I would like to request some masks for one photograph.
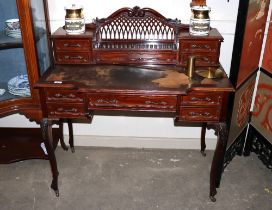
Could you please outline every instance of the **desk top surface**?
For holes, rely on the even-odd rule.
[[[219,79],[208,79],[195,75],[193,79],[188,78],[183,68],[171,65],[141,66],[113,65],[56,65],[55,67],[47,72],[36,85],[36,87],[57,87],[62,88],[77,89],[84,92],[92,90],[97,92],[101,91],[112,92],[139,92],[143,91],[145,92],[152,91],[165,92],[169,94],[185,93],[191,90],[189,89],[208,91],[224,91],[229,92],[234,90],[229,80],[225,74]]]

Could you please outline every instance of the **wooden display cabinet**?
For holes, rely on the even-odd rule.
[[[10,0],[8,1],[0,1],[0,85],[0,89],[5,90],[4,94],[0,94],[0,117],[5,117],[12,114],[18,113],[24,115],[31,121],[40,122],[42,117],[42,110],[41,112],[38,90],[32,88],[34,84],[51,65],[51,56],[48,39],[47,1],[43,0]],[[8,140],[1,135],[0,142],[0,151],[2,154],[9,150],[10,159],[5,162],[13,162],[12,157],[14,160],[25,159],[28,157],[42,157],[39,152],[35,151],[36,149],[41,151],[41,147],[31,147],[36,144],[28,144],[30,141],[25,141],[29,149],[24,151],[19,157],[17,152],[20,142],[16,143],[20,134],[24,139],[28,136],[34,141],[41,141],[41,138],[32,138],[32,130],[27,130],[21,135],[20,129],[14,129],[8,134],[12,136]],[[20,30],[15,31],[8,29],[4,22],[9,19],[19,19],[20,26]],[[11,144],[10,142],[7,145],[7,141],[15,141]],[[0,132],[7,132],[5,129]],[[37,155],[31,155],[32,153]],[[20,36],[21,29],[21,38]]]

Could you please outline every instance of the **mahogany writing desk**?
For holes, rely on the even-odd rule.
[[[187,26],[172,20],[167,19],[152,9],[141,9],[136,7],[132,9],[127,8],[121,9],[105,19],[98,20],[87,30],[85,34],[73,36],[65,34],[65,32],[61,27],[52,37],[54,51],[55,65],[50,69],[46,73],[35,86],[39,89],[44,118],[41,125],[44,139],[53,173],[52,189],[58,194],[58,170],[52,142],[52,122],[64,119],[91,119],[97,111],[109,111],[114,113],[119,111],[136,112],[142,112],[168,114],[172,116],[176,125],[180,123],[198,123],[203,124],[202,139],[204,139],[206,125],[212,125],[218,135],[218,141],[211,168],[210,183],[210,199],[215,200],[216,189],[219,185],[223,168],[224,148],[227,134],[225,123],[227,112],[228,96],[234,90],[218,61],[220,46],[222,39],[221,35],[214,28],[207,37],[193,37],[189,35]],[[216,79],[210,79],[202,77],[196,74],[190,79],[186,74],[187,59],[189,55],[195,55],[197,59],[196,70],[201,70],[206,68],[221,69],[222,75]],[[156,41],[141,37],[163,33]],[[122,32],[110,33],[106,31],[116,29],[115,24],[121,25]],[[131,39],[137,27],[141,28],[143,33]],[[149,26],[144,28],[145,24],[154,25],[154,32],[147,31]],[[202,152],[205,148],[205,142],[202,140]],[[123,27],[127,23],[131,23],[130,27]],[[114,37],[107,37],[109,33]],[[140,25],[144,22],[144,26]]]

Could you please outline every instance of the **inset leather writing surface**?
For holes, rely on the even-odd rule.
[[[225,74],[224,78],[216,79],[208,79],[195,75],[193,80],[190,80],[185,73],[185,69],[172,65],[142,66],[105,65],[56,65],[52,72],[42,79],[44,82],[53,86],[59,82],[63,84],[73,84],[76,88],[84,90],[94,90],[99,91],[103,90],[112,91],[130,91],[134,92],[141,91],[162,91],[174,94],[178,93],[187,92],[191,89],[217,91],[232,91],[232,86]]]

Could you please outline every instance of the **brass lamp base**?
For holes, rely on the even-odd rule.
[[[215,69],[210,68],[206,69],[203,69],[194,71],[197,72],[195,73],[202,77],[212,79],[218,78],[222,78],[224,76],[224,72],[220,69]]]

